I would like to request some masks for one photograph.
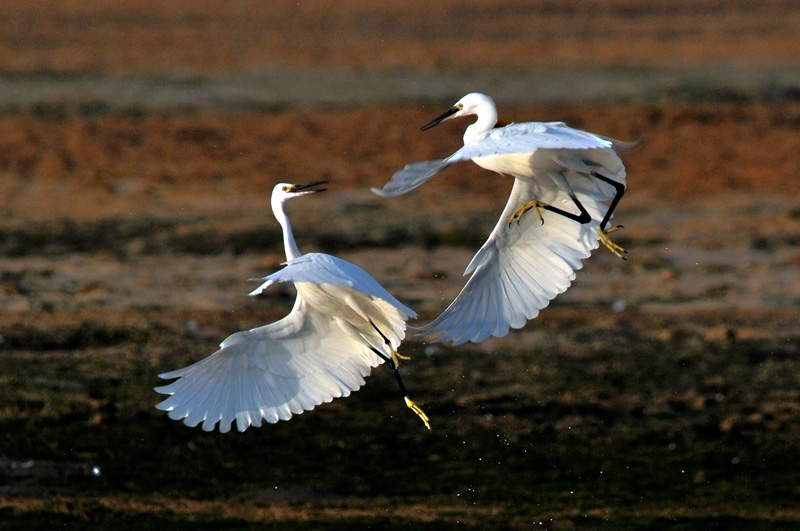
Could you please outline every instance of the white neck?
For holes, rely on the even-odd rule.
[[[287,261],[295,259],[301,255],[294,238],[289,220],[283,209],[283,203],[279,200],[272,200],[272,206],[273,214],[281,226],[282,227],[285,250]]]
[[[483,105],[476,110],[477,120],[467,128],[463,136],[463,140],[465,145],[474,140],[477,136],[486,132],[493,128],[496,124],[498,118],[496,108],[492,105]]]

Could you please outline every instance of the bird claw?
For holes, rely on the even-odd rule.
[[[372,326],[378,333],[381,337],[388,348],[390,355],[391,360],[394,365],[394,369],[397,369],[400,365],[401,360],[404,361],[408,361],[412,359],[410,356],[405,356],[400,354],[393,346],[391,342],[371,320],[369,321]],[[382,358],[386,359],[383,355],[379,354]]]
[[[623,255],[629,253],[626,249],[610,240],[609,236],[607,235],[618,230],[624,228],[622,225],[618,225],[605,230],[598,227],[597,230],[600,242],[608,248],[616,256],[624,260],[628,259]]]
[[[405,402],[408,408],[415,412],[420,418],[424,423],[428,430],[431,430],[431,425],[430,427],[429,419],[422,409],[415,403],[406,396],[405,398]]]
[[[391,348],[390,356],[396,367],[400,367],[401,361],[408,361],[412,359],[412,357],[399,354],[394,348]]]
[[[519,224],[523,215],[530,209],[535,209],[537,216],[543,226],[544,220],[540,208],[546,205],[537,200],[533,200],[526,203],[522,205],[514,211],[512,215],[508,219],[508,224],[511,225],[515,221]]]

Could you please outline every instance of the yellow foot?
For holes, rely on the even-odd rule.
[[[429,419],[427,416],[417,404],[412,401],[407,397],[405,397],[405,402],[408,408],[415,412],[422,420],[427,428],[431,431],[431,425],[430,427]]]
[[[619,225],[602,231],[598,226],[597,230],[600,242],[608,248],[613,253],[620,258],[625,259],[624,254],[627,254],[627,250],[621,246],[611,241],[607,234],[609,234],[623,228],[623,226]]]
[[[531,209],[535,209],[539,220],[543,223],[544,222],[543,217],[539,208],[547,205],[537,200],[533,200],[526,203],[517,208],[514,212],[508,219],[508,224],[511,225],[515,220],[518,224],[522,217],[527,211]]]
[[[412,359],[410,356],[405,356],[398,353],[395,349],[390,347],[391,352],[390,353],[391,358],[394,363],[396,368],[400,366],[400,361],[408,361]]]

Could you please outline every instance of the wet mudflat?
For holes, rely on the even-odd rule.
[[[403,351],[415,357],[403,372],[415,399],[425,406],[434,426],[431,433],[405,408],[387,369],[378,369],[361,391],[284,423],[226,436],[183,427],[153,409],[155,374],[206,355],[227,331],[276,318],[277,311],[226,311],[126,310],[123,320],[117,312],[77,312],[57,319],[52,312],[34,312],[24,324],[4,323],[4,381],[8,392],[3,399],[2,516],[10,528],[113,526],[126,530],[146,525],[191,529],[308,528],[336,529],[367,524],[388,528],[527,528],[540,521],[551,527],[599,529],[660,527],[689,528],[717,525],[735,529],[795,527],[798,444],[798,342],[793,333],[738,338],[737,331],[752,326],[793,328],[797,312],[751,312],[746,320],[736,312],[691,312],[669,313],[551,308],[535,326],[502,340],[493,348],[434,348],[412,342]]]

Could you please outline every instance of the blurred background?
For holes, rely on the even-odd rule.
[[[800,60],[800,5],[786,1],[543,1],[399,3],[341,1],[205,2],[8,1],[0,28],[0,383],[0,529],[354,529],[709,529],[791,529],[800,525],[800,357]],[[225,435],[187,428],[154,409],[158,374],[206,357],[227,334],[277,320],[290,310],[293,294],[279,288],[265,297],[249,298],[249,279],[274,272],[284,259],[279,227],[268,210],[274,183],[331,180],[330,191],[288,206],[301,251],[332,252],[364,267],[426,322],[442,311],[463,286],[462,271],[498,220],[512,181],[469,164],[453,167],[411,194],[387,201],[368,192],[406,163],[450,154],[459,147],[466,121],[454,120],[423,134],[418,128],[470,91],[492,95],[505,122],[558,120],[603,135],[642,143],[625,158],[629,187],[614,220],[626,227],[615,239],[631,252],[625,262],[601,248],[586,262],[572,286],[524,328],[503,338],[455,348],[408,339],[402,351],[414,358],[402,371],[410,392],[431,417],[431,433],[404,407],[389,369],[378,367],[361,391],[279,424]]]

